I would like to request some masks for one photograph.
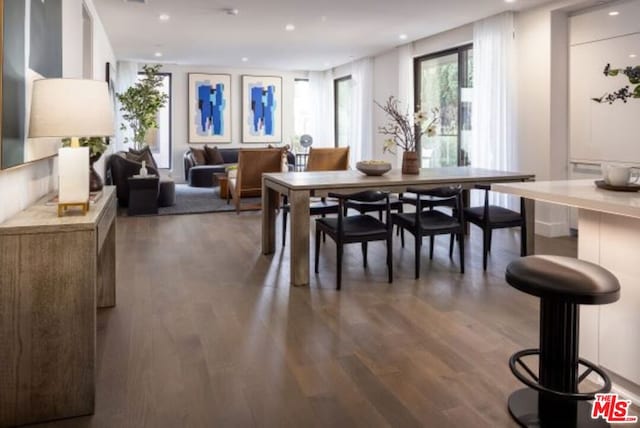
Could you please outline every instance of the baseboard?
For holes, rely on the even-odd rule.
[[[552,238],[565,236],[569,236],[569,232],[570,232],[568,223],[564,222],[557,222],[553,223],[536,220],[535,225],[535,233],[542,236]]]

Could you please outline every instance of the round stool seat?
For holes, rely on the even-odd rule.
[[[595,264],[569,257],[553,256],[529,256],[511,262],[506,269],[506,281],[515,288],[523,292],[545,299],[559,300],[577,304],[597,305],[615,302],[619,299],[620,291],[620,285],[615,276],[605,269]]]
[[[175,187],[175,182],[170,178],[161,178],[159,183],[159,187],[158,206],[163,207],[167,207],[175,205],[176,198]]]

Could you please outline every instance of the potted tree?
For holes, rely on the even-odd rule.
[[[121,124],[120,130],[125,130],[130,129],[133,135],[132,140],[128,137],[124,138],[124,143],[128,143],[132,142],[137,150],[141,149],[145,144],[145,139],[148,132],[158,126],[157,119],[158,111],[165,106],[168,100],[168,96],[161,91],[162,79],[158,74],[161,65],[145,65],[143,68],[144,78],[139,80],[132,86],[122,93],[116,94],[118,100],[121,104],[120,110],[124,113],[122,116],[125,122]]]

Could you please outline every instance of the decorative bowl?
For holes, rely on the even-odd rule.
[[[389,162],[372,160],[370,161],[361,161],[356,163],[356,169],[365,174],[369,176],[380,176],[391,170],[391,165]]]

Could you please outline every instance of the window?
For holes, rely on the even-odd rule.
[[[437,132],[435,136],[429,137],[425,135],[418,147],[422,167],[461,166],[470,164],[468,150],[471,137],[471,105],[473,81],[473,55],[472,44],[436,54],[416,58],[414,63],[415,83],[415,108],[425,112],[430,112],[437,107],[439,111],[440,121],[437,127]]]
[[[351,76],[345,76],[334,81],[335,133],[335,147],[348,147],[349,143],[352,123],[352,93]]]
[[[164,169],[170,169],[172,164],[171,124],[171,79],[172,77],[170,73],[158,73],[162,78],[162,83],[161,90],[168,95],[168,99],[167,104],[163,108],[159,110],[157,117],[158,129],[149,130],[144,141],[149,147],[159,168]],[[137,79],[144,79],[145,74],[139,73]]]
[[[294,132],[296,136],[296,140],[302,135],[311,133],[312,107],[309,80],[307,79],[295,79],[294,84]]]

